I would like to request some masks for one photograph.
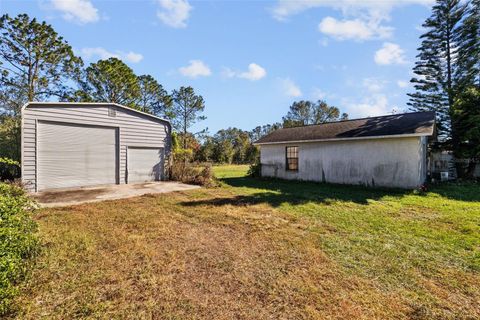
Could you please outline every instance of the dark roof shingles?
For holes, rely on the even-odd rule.
[[[435,121],[435,112],[416,112],[414,113],[408,113],[366,118],[350,120],[298,127],[281,129],[275,131],[259,139],[255,144],[301,141],[339,139],[349,138],[370,137],[395,135],[418,134],[433,135],[433,129]]]

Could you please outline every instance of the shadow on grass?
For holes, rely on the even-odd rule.
[[[480,183],[474,182],[464,182],[460,183],[448,183],[431,186],[430,192],[436,193],[446,198],[454,200],[474,202],[480,202]]]
[[[394,189],[382,188],[373,188],[369,187],[320,183],[274,179],[259,179],[247,177],[241,177],[237,178],[225,178],[220,180],[231,186],[241,188],[258,189],[262,191],[237,196],[229,198],[217,198],[206,200],[188,201],[181,204],[187,206],[214,205],[214,206],[233,205],[250,205],[262,203],[267,203],[273,207],[277,207],[285,203],[296,205],[308,203],[330,203],[334,201],[352,202],[360,204],[367,205],[369,200],[377,200],[385,196],[389,196],[400,197],[413,191],[409,190]]]
[[[364,205],[368,205],[370,200],[378,200],[386,196],[397,197],[399,198],[406,195],[412,194],[413,190],[403,189],[398,189],[335,184],[300,181],[293,181],[277,179],[265,179],[246,177],[221,178],[220,180],[228,185],[239,188],[248,188],[247,194],[227,198],[221,197],[207,200],[187,201],[181,204],[185,206],[195,206],[208,205],[221,206],[225,205],[244,206],[266,203],[273,207],[277,207],[285,203],[293,205],[297,205],[309,203],[323,203],[328,204],[336,201],[351,202]],[[436,185],[431,187],[430,192],[436,193],[448,199],[463,201],[480,201],[480,185],[477,183],[464,183],[462,184],[452,184]],[[254,192],[256,188],[259,192]]]

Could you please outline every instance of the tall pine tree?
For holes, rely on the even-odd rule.
[[[469,87],[475,86],[480,87],[480,0],[472,0],[469,4],[466,11],[465,17],[460,28],[460,32],[457,40],[459,45],[458,56],[458,67],[456,71],[456,80],[458,84],[458,91],[464,92]]]
[[[472,0],[468,6],[466,14],[461,26],[458,41],[459,45],[458,56],[458,66],[455,74],[457,85],[454,107],[451,113],[452,129],[452,147],[455,157],[469,161],[457,161],[456,165],[458,175],[463,178],[472,178],[477,163],[480,159],[480,0]]]
[[[203,114],[205,107],[205,103],[203,97],[200,95],[195,94],[193,87],[182,87],[177,90],[173,90],[172,94],[173,104],[170,110],[170,114],[173,127],[180,135],[183,148],[187,149],[188,145],[187,140],[189,134],[191,134],[188,130],[193,125],[199,121],[203,121],[207,118]],[[203,133],[207,130],[202,130],[199,134]]]
[[[435,111],[437,115],[437,128],[440,138],[445,141],[451,138],[451,124],[450,115],[455,97],[457,59],[459,46],[458,41],[461,30],[460,25],[466,9],[466,4],[459,0],[437,0],[432,10],[432,14],[425,22],[423,26],[427,31],[420,37],[422,41],[417,57],[417,61],[413,70],[416,75],[410,80],[414,84],[415,92],[410,94],[410,100],[407,104],[415,111]]]

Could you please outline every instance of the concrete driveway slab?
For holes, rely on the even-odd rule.
[[[183,191],[201,188],[198,186],[185,184],[177,182],[163,182],[153,182],[134,184],[113,185],[89,187],[61,189],[57,189],[50,191],[39,192],[33,195],[41,207],[56,207],[108,200],[120,199],[150,194],[165,193],[177,191]]]

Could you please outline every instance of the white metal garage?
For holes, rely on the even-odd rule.
[[[156,181],[161,180],[162,176],[163,161],[164,157],[164,152],[163,148],[152,148],[130,147],[129,146],[127,155],[128,179],[128,183],[137,182]]]
[[[114,103],[75,103],[53,102],[31,102],[22,107],[22,139],[21,143],[22,157],[22,181],[27,189],[34,192],[53,189],[111,184],[122,184],[166,179],[165,166],[171,147],[171,125],[167,120]]]
[[[117,161],[116,128],[106,127],[98,127],[50,122],[38,122],[38,139],[37,144],[38,152],[38,190],[82,186],[86,186],[117,183],[116,171]]]

